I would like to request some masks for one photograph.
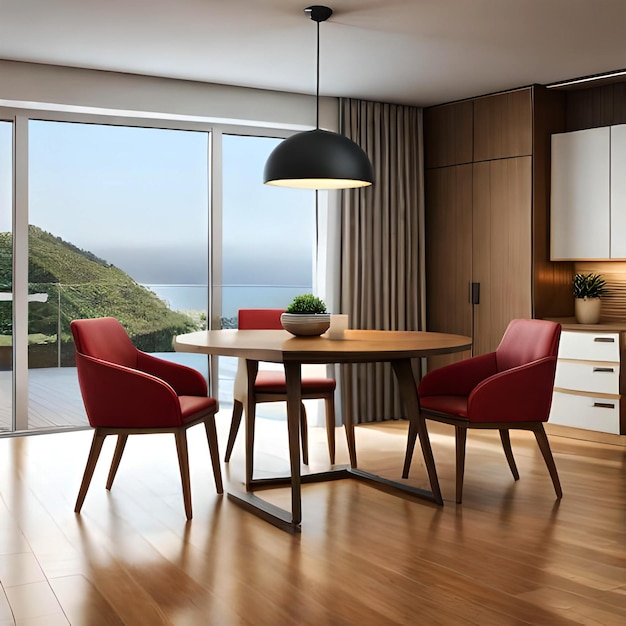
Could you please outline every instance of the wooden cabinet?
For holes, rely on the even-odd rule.
[[[588,129],[553,135],[552,140],[551,217],[551,259],[556,260],[568,259],[592,260],[626,259],[626,168],[626,125]]]
[[[570,330],[563,330],[561,336],[552,405],[549,422],[556,424],[609,433],[618,434],[626,432],[621,428],[620,409],[621,401],[620,386],[621,370],[621,332],[613,332]]]
[[[533,150],[532,125],[532,89],[524,89],[475,99],[474,104],[474,161],[480,161],[531,155]]]
[[[472,282],[480,284],[480,301],[474,307],[474,354],[481,354],[492,351],[498,344],[510,320],[516,318],[528,318],[532,316],[531,281],[532,261],[532,202],[531,198],[532,182],[531,157],[520,157],[475,163],[473,169]]]
[[[478,355],[495,350],[509,322],[514,318],[553,315],[569,315],[574,311],[571,290],[571,263],[563,270],[554,270],[549,261],[548,220],[550,134],[562,129],[563,115],[555,103],[561,96],[533,87],[426,110],[424,116],[426,179],[425,194],[426,301],[428,330],[469,335],[473,337],[473,354]],[[471,164],[450,163],[460,150],[451,148],[450,119],[463,119],[467,125],[467,110],[471,104],[474,112],[472,120],[473,160]],[[428,153],[438,141],[445,143],[448,160],[444,161],[440,149],[432,159]],[[480,300],[475,305],[470,298],[472,283],[480,283]],[[467,141],[467,126],[455,139],[464,146]],[[442,365],[440,358],[428,362],[429,369]],[[535,302],[546,309],[536,314]],[[445,128],[436,127],[443,119],[448,120]]]
[[[426,109],[424,113],[424,136],[426,168],[434,168],[469,163],[473,162],[473,104],[470,100],[463,102]]]
[[[426,194],[429,199],[430,210],[426,214],[426,229],[428,240],[426,247],[426,266],[429,270],[426,286],[426,304],[430,330],[472,336],[472,314],[470,296],[470,284],[472,280],[472,238],[467,236],[472,230],[472,206],[473,164],[426,170],[425,177]],[[469,356],[469,352],[462,355],[444,355],[431,359],[432,367],[437,367]]]
[[[474,336],[473,354],[489,352],[497,346],[510,320],[519,317],[531,317],[532,303],[531,293],[532,245],[531,157],[521,157],[426,170],[426,194],[428,198],[426,217],[427,317],[429,330]],[[466,355],[448,355],[431,360],[433,366],[459,359]],[[478,303],[471,303],[471,283],[477,284],[480,291]]]

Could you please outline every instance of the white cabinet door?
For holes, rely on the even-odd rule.
[[[611,258],[620,259],[626,259],[626,125],[611,126],[611,190],[610,194],[611,210]]]
[[[580,259],[610,259],[610,179],[609,175],[610,159],[610,127],[598,128],[552,135],[551,212],[551,260]]]

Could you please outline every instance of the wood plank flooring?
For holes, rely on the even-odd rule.
[[[194,519],[187,523],[185,519],[173,436],[131,436],[112,491],[103,488],[115,441],[108,438],[80,516],[72,511],[92,436],[90,430],[0,439],[0,626],[11,625],[240,625],[391,625],[398,624],[551,625],[572,624],[621,625],[626,623],[626,448],[621,437],[608,444],[549,435],[564,492],[562,501],[555,501],[552,485],[532,435],[513,432],[511,438],[521,478],[513,482],[496,432],[469,432],[463,505],[454,504],[454,451],[452,430],[442,424],[428,423],[445,502],[443,507],[396,495],[354,479],[303,486],[303,532],[294,536],[281,531],[215,494],[204,428],[191,428],[189,445]],[[406,436],[405,421],[357,427],[358,466],[396,479],[400,476]],[[283,421],[258,420],[257,476],[288,470],[286,429]],[[311,471],[328,468],[325,429],[311,428]],[[224,467],[225,484],[240,488],[243,477],[243,439],[239,438],[230,464]],[[417,452],[409,482],[426,487],[424,469]],[[288,490],[260,491],[261,496],[287,508]],[[229,412],[219,412],[218,425],[223,454],[229,423]],[[337,429],[338,463],[348,462],[343,432]]]

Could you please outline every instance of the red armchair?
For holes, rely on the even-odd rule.
[[[301,384],[302,399],[323,399],[325,404],[327,439],[331,464],[335,464],[335,417],[334,396],[336,382],[333,378],[315,377],[302,377]],[[255,379],[253,404],[268,402],[287,401],[285,371],[259,370]],[[245,361],[240,358],[235,380],[233,410],[225,457],[227,463],[230,459],[240,424],[247,391],[247,377]],[[283,330],[280,319],[283,309],[239,309],[238,314],[238,330]],[[307,420],[305,406],[301,405],[301,431],[303,463],[308,464]],[[248,422],[252,438],[254,434],[254,415],[250,415]]]
[[[214,417],[217,410],[216,400],[207,396],[207,385],[202,375],[194,369],[158,358],[136,349],[121,324],[113,317],[75,320],[70,323],[75,345],[78,380],[89,423],[95,430],[91,447],[75,507],[75,512],[80,512],[106,436],[117,435],[117,442],[106,486],[107,490],[111,488],[124,450],[128,435],[171,432],[175,435],[181,476],[184,503],[187,519],[192,519],[192,512],[186,430],[199,423],[204,423],[208,440],[217,492],[223,493],[216,428]]]
[[[510,323],[496,351],[442,367],[425,375],[418,387],[421,413],[427,418],[455,426],[456,442],[456,501],[461,504],[465,461],[466,434],[467,428],[498,429],[508,463],[515,480],[520,479],[510,444],[509,429],[520,429],[533,431],[551,477],[557,497],[562,498],[560,482],[543,424],[548,420],[552,397],[558,347],[561,330],[560,324],[544,320],[516,319]],[[408,477],[417,431],[416,427],[409,432],[403,476]]]

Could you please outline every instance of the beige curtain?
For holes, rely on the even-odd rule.
[[[423,326],[423,172],[422,109],[414,107],[346,99],[341,99],[341,132],[364,149],[373,165],[375,182],[370,188],[343,191],[341,205],[340,296],[341,312],[349,314],[352,328],[390,330],[421,330]],[[404,408],[401,404],[394,375],[389,364],[365,364],[352,366],[344,371],[345,376],[351,370],[354,422],[369,422],[404,417]]]

